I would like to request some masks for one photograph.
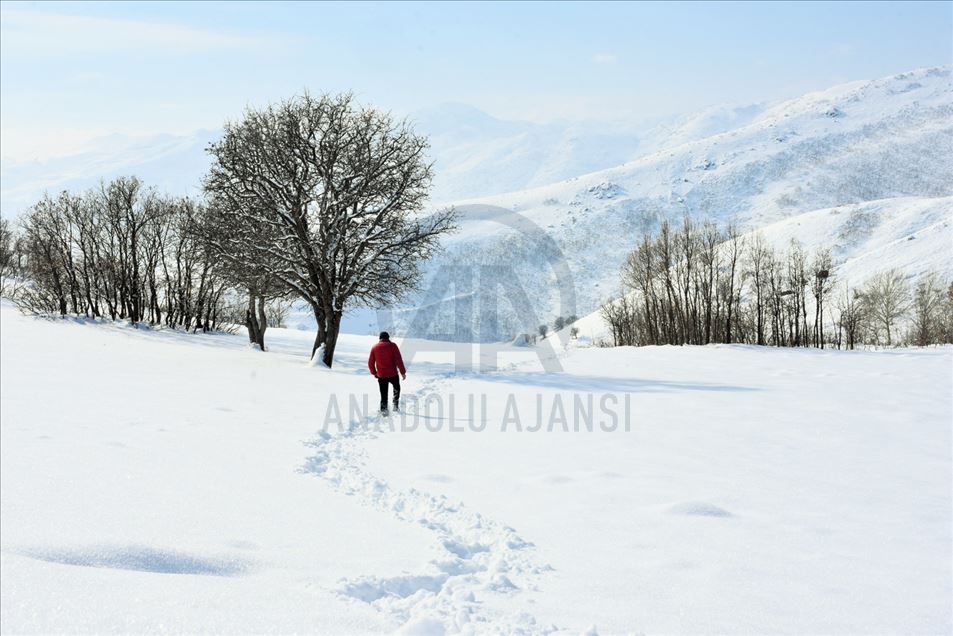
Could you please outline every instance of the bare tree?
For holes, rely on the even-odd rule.
[[[22,250],[19,242],[19,238],[14,232],[8,219],[0,218],[0,296],[14,298],[19,287],[22,256]]]
[[[792,239],[788,254],[787,289],[792,292],[791,297],[793,308],[789,330],[793,330],[791,337],[794,346],[809,346],[809,342],[807,330],[807,317],[806,288],[808,284],[807,271],[807,257],[799,241]]]
[[[714,337],[715,319],[718,312],[717,301],[717,279],[720,268],[720,255],[718,247],[723,238],[716,225],[710,221],[706,221],[702,229],[699,241],[700,249],[699,253],[701,266],[699,270],[699,287],[702,304],[702,333],[701,344],[709,344]]]
[[[765,316],[767,305],[766,293],[768,288],[768,276],[769,264],[772,258],[771,250],[761,233],[757,233],[748,248],[746,273],[751,282],[754,295],[754,305],[753,309],[756,329],[756,344],[761,345],[765,344]]]
[[[249,110],[241,122],[226,124],[224,138],[209,147],[214,162],[204,185],[215,200],[214,209],[236,229],[224,247],[241,253],[249,266],[259,263],[311,306],[318,326],[311,356],[321,347],[323,363],[331,366],[344,308],[350,303],[382,305],[400,298],[419,282],[419,261],[431,256],[439,246],[439,237],[454,228],[454,210],[444,210],[425,217],[422,213],[431,182],[431,168],[423,156],[428,143],[404,124],[377,110],[355,106],[350,95],[312,97],[308,93],[262,110]]]
[[[614,346],[632,346],[642,344],[638,338],[638,328],[639,314],[637,306],[628,296],[622,295],[619,299],[606,302],[600,309],[600,313],[603,319],[609,327],[612,335]]]
[[[909,292],[906,280],[902,272],[896,269],[892,269],[876,275],[867,281],[861,293],[864,312],[869,316],[872,323],[878,330],[882,329],[886,337],[886,345],[891,345],[897,323],[905,315],[909,307]]]
[[[72,254],[66,218],[66,209],[72,204],[69,195],[65,192],[56,199],[46,196],[25,213],[21,223],[23,232],[22,243],[24,255],[24,273],[29,282],[17,300],[22,310],[38,313],[58,313],[65,316],[72,308],[70,301],[79,295],[74,283],[77,279],[73,270]]]
[[[953,281],[947,286],[941,313],[941,320],[940,324],[941,334],[941,341],[945,343],[953,343]]]
[[[912,304],[913,314],[912,337],[913,343],[919,346],[924,346],[941,342],[943,337],[943,326],[946,295],[944,288],[934,272],[921,277],[914,291]]]
[[[860,341],[866,318],[863,304],[857,291],[851,289],[845,284],[840,295],[836,301],[836,306],[839,313],[837,321],[838,331],[838,347],[842,336],[844,340],[844,346],[852,351]]]
[[[725,343],[732,343],[734,310],[738,303],[736,291],[738,287],[737,279],[740,268],[740,261],[744,246],[743,240],[736,223],[730,222],[726,230],[726,252],[727,264],[725,280],[721,287],[726,309],[725,322]]]
[[[811,284],[811,290],[815,300],[814,341],[815,347],[824,348],[824,334],[823,307],[824,301],[833,281],[831,274],[833,267],[833,259],[830,249],[823,248],[818,250],[812,263],[813,277]]]
[[[274,326],[275,320],[269,320],[268,306],[274,301],[285,298],[292,294],[292,290],[276,272],[283,267],[284,261],[271,253],[257,249],[258,244],[248,240],[245,234],[250,227],[236,227],[229,212],[216,209],[214,205],[199,221],[200,231],[209,247],[219,260],[223,275],[231,287],[242,292],[245,307],[243,315],[249,342],[260,350],[265,352],[265,334],[269,325]],[[273,227],[266,224],[259,224],[254,234],[261,241],[272,243],[277,242]]]

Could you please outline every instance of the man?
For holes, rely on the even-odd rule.
[[[370,371],[378,380],[381,400],[380,405],[380,411],[382,415],[388,415],[388,385],[393,385],[394,389],[393,404],[394,412],[399,411],[400,383],[398,376],[398,370],[402,379],[406,379],[406,372],[398,346],[391,341],[388,333],[384,331],[379,334],[379,342],[372,347],[370,353],[368,361],[368,367]]]

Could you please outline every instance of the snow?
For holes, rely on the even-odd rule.
[[[436,198],[459,201],[464,223],[427,270],[451,283],[377,316],[365,308],[348,317],[348,332],[405,331],[419,310],[431,318],[428,335],[510,344],[398,340],[409,367],[399,416],[368,417],[378,391],[364,364],[373,336],[342,334],[332,369],[310,358],[313,331],[270,328],[265,353],[250,348],[244,335],[193,335],[90,320],[23,317],[4,301],[0,309],[0,629],[5,633],[567,633],[950,633],[953,629],[953,347],[848,352],[760,348],[747,346],[586,348],[605,335],[596,307],[619,290],[618,267],[640,236],[684,215],[737,222],[781,250],[795,237],[808,249],[833,248],[836,280],[854,285],[892,266],[914,279],[930,271],[953,278],[953,87],[947,67],[838,86],[777,104],[714,108],[646,129],[500,121],[463,105],[447,105],[415,116],[432,138],[440,180]],[[133,171],[172,193],[193,192],[203,170],[205,133],[142,140],[110,139],[83,155],[34,165],[3,165],[3,213],[54,187],[89,187],[101,176]],[[531,345],[538,323],[578,313],[579,340],[562,331]],[[480,324],[498,285],[508,294],[498,323]],[[473,284],[451,278],[458,267]]]
[[[662,347],[578,350],[562,360],[565,374],[509,373],[455,380],[444,391],[498,395],[513,391],[522,411],[533,413],[537,393],[546,405],[558,394],[568,401],[573,392],[630,393],[633,399],[630,433],[492,433],[419,432],[378,437],[368,444],[368,469],[391,485],[428,490],[463,502],[518,529],[533,545],[537,568],[553,568],[537,578],[513,578],[537,620],[579,632],[595,617],[602,633],[947,633],[950,628],[951,564],[951,348],[923,351],[844,353],[721,347]],[[498,421],[503,399],[491,400],[489,422]]]
[[[6,633],[92,632],[525,633],[719,632],[724,633],[950,633],[951,617],[953,347],[865,352],[790,350],[738,346],[572,349],[559,354],[560,373],[544,373],[531,347],[501,347],[499,369],[485,374],[453,363],[467,346],[400,340],[408,366],[403,417],[368,419],[347,414],[350,400],[374,399],[377,387],[364,368],[371,337],[342,335],[333,369],[309,367],[311,333],[269,328],[267,354],[249,349],[244,335],[193,335],[97,322],[26,318],[4,303],[0,310],[0,629]],[[597,422],[590,433],[576,407],[588,397],[617,399],[619,425],[609,433]],[[343,406],[343,422],[323,426],[331,401]],[[558,402],[564,407],[570,433],[549,422]],[[500,430],[507,408],[518,408],[520,423]]]
[[[434,555],[423,530],[365,509],[327,491],[308,474],[297,472],[308,452],[302,442],[312,437],[320,419],[308,406],[324,377],[307,367],[308,333],[286,342],[299,359],[290,365],[279,332],[271,341],[275,354],[248,350],[246,337],[201,336],[25,318],[3,303],[0,336],[2,356],[2,477],[0,481],[2,597],[0,617],[3,633],[98,632],[359,632],[388,630],[389,622],[367,607],[346,602],[333,592],[338,580],[356,568],[369,571],[381,567],[398,571]]]

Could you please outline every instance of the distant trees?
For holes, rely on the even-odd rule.
[[[567,316],[558,316],[554,319],[553,323],[553,327],[554,331],[560,331],[566,327],[576,322],[579,318],[575,315],[571,314]]]
[[[644,338],[645,335],[653,333],[646,326],[647,315],[642,313],[629,296],[624,295],[617,300],[606,303],[600,308],[600,315],[609,327],[614,346],[625,346],[649,344]]]
[[[621,270],[623,295],[604,304],[600,311],[615,345],[742,343],[778,346],[812,346],[822,348],[829,344],[851,349],[863,343],[892,345],[899,337],[906,342],[920,345],[951,341],[953,314],[953,289],[945,291],[936,276],[926,276],[918,285],[912,299],[902,272],[893,270],[876,275],[859,289],[844,287],[831,303],[837,284],[832,252],[822,248],[809,257],[797,240],[792,240],[785,251],[776,251],[759,232],[744,240],[733,223],[720,230],[709,221],[700,225],[686,218],[677,228],[665,220],[654,235],[645,235],[628,256]],[[910,332],[902,335],[897,332],[906,318],[913,318]],[[833,335],[825,332],[825,325],[835,326]]]
[[[928,274],[921,278],[914,291],[912,302],[913,317],[911,339],[912,343],[921,346],[943,341],[946,335],[947,324],[953,322],[953,306],[951,302],[953,298],[953,283],[945,290],[935,274]]]
[[[430,186],[432,171],[423,154],[428,143],[403,123],[395,122],[388,114],[355,105],[350,95],[312,97],[308,93],[262,110],[249,110],[240,122],[226,124],[223,138],[209,147],[214,162],[204,184],[212,200],[211,211],[216,229],[213,246],[245,280],[267,280],[267,286],[291,291],[311,306],[318,328],[311,355],[321,350],[323,364],[331,366],[344,310],[350,303],[383,304],[398,299],[419,282],[419,262],[437,251],[440,236],[454,229],[454,210],[443,210],[426,217],[421,214]]]
[[[866,315],[861,298],[857,290],[852,290],[845,283],[842,293],[838,298],[836,307],[838,311],[837,326],[837,343],[839,348],[842,342],[847,349],[853,350],[864,335],[863,331],[866,325]]]
[[[913,320],[910,339],[913,344],[923,346],[940,342],[952,342],[950,328],[953,324],[953,282],[946,289],[935,274],[927,274],[921,278],[913,292],[912,308]]]
[[[121,177],[81,195],[64,192],[55,197],[46,196],[23,215],[14,254],[24,281],[14,298],[23,310],[39,313],[75,314],[210,331],[218,327],[226,286],[217,265],[196,230],[204,208],[191,200],[163,197],[145,189],[136,177]]]
[[[22,254],[19,244],[19,239],[15,234],[8,219],[0,218],[0,297],[14,296],[19,286]]]
[[[861,300],[864,313],[869,318],[872,331],[878,343],[882,341],[880,337],[885,337],[885,344],[889,345],[893,344],[893,337],[896,333],[896,326],[899,321],[906,313],[909,306],[909,289],[902,272],[894,268],[880,273],[871,278],[863,287],[861,293]]]
[[[813,343],[815,347],[824,348],[824,328],[823,309],[825,299],[829,292],[833,279],[831,275],[833,268],[833,259],[830,249],[823,248],[818,251],[812,264],[813,276],[811,280],[811,289],[814,300],[815,313],[814,320]]]
[[[629,255],[622,268],[623,297],[603,308],[604,315],[621,344],[706,344],[712,342],[752,341],[759,344],[781,344],[789,338],[784,328],[790,325],[793,333],[794,313],[799,305],[786,298],[792,294],[785,270],[763,238],[757,235],[748,243],[744,242],[736,226],[730,224],[722,231],[710,222],[699,225],[686,218],[677,229],[665,220],[655,235],[646,235]],[[747,290],[750,302],[742,306],[742,285]],[[631,294],[634,301],[625,300]]]

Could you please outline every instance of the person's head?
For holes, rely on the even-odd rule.
[[[389,333],[385,331],[381,331],[379,335],[379,339],[382,341],[389,341],[390,339]]]

